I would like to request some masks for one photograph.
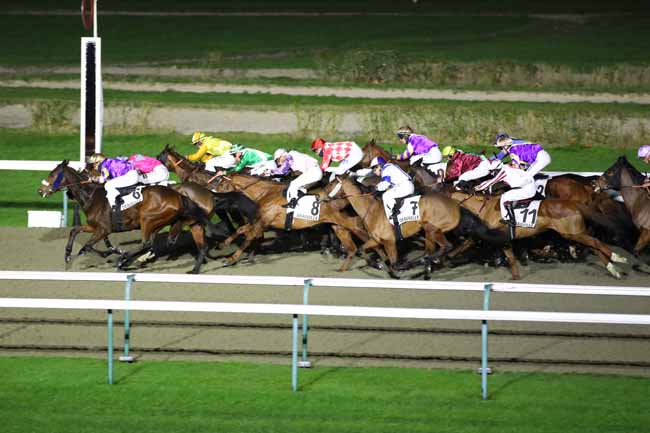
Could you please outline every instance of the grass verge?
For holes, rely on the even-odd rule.
[[[0,392],[0,412],[4,432],[86,432],[157,431],[302,432],[306,431],[325,432],[504,432],[532,433],[539,432],[645,432],[650,421],[650,404],[647,398],[650,382],[647,378],[562,374],[497,373],[489,378],[489,402],[480,399],[480,376],[467,372],[396,368],[318,368],[300,372],[300,391],[292,394],[290,387],[290,367],[237,363],[147,362],[116,366],[114,386],[106,385],[106,362],[92,359],[32,358],[0,358],[3,383]]]

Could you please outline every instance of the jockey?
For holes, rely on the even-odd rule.
[[[650,145],[642,145],[638,150],[638,158],[642,160],[644,162],[648,164],[650,164]],[[641,185],[639,186],[646,188],[650,187],[650,178],[647,177],[645,182]]]
[[[134,154],[129,157],[128,161],[132,164],[139,173],[138,182],[144,184],[155,184],[169,180],[169,172],[165,165],[161,163],[158,159],[140,154]]]
[[[116,199],[119,194],[118,188],[120,188],[134,185],[138,183],[138,172],[135,168],[132,163],[123,158],[108,158],[104,155],[100,153],[95,153],[89,157],[88,162],[93,164],[94,168],[100,172],[100,175],[91,178],[93,182],[103,183],[110,206],[114,208]]]
[[[341,175],[348,171],[358,164],[363,159],[363,151],[356,143],[351,141],[337,142],[326,142],[321,138],[317,138],[311,143],[311,150],[323,158],[320,167],[322,171],[331,173],[330,182],[337,175]],[[331,161],[340,162],[337,167],[330,167]]]
[[[381,177],[381,181],[376,187],[377,191],[385,191],[381,197],[385,204],[392,212],[391,216],[396,223],[398,213],[401,206],[401,198],[402,198],[414,193],[414,186],[410,176],[403,171],[397,164],[387,163],[383,157],[375,157],[371,162],[370,166],[373,170],[374,174]]]
[[[195,132],[192,137],[192,144],[198,147],[197,151],[193,154],[187,156],[187,159],[191,161],[199,161],[204,163],[211,159],[222,155],[229,151],[232,146],[230,142],[218,138],[207,136],[203,133],[199,132]]]
[[[415,164],[417,161],[421,160],[422,165],[426,165],[435,164],[441,162],[442,156],[437,143],[436,143],[424,135],[414,134],[412,129],[408,126],[402,126],[397,131],[397,136],[401,144],[406,145],[405,151],[401,154],[396,156],[396,160],[403,161],[408,159],[411,165]]]
[[[638,155],[637,153],[638,158],[642,160],[644,162],[650,164],[650,145],[642,145],[638,150]]]
[[[512,138],[507,133],[500,133],[496,135],[495,146],[503,150],[494,158],[498,159],[502,159],[508,156],[520,167],[525,168],[532,178],[551,162],[551,156],[538,144],[530,143],[525,140]]]
[[[476,189],[478,191],[484,190],[501,181],[505,182],[512,188],[501,195],[500,200],[501,215],[508,215],[507,223],[509,228],[509,236],[512,241],[515,237],[515,227],[516,223],[513,206],[513,202],[528,199],[534,197],[536,193],[536,188],[533,176],[528,172],[517,167],[515,161],[509,165],[504,165],[496,176],[480,184]]]
[[[290,171],[302,173],[298,177],[291,181],[287,190],[287,199],[289,208],[295,208],[299,197],[300,189],[304,194],[308,186],[321,180],[323,176],[323,174],[316,159],[303,153],[295,151],[290,151],[280,148],[275,151],[273,157],[278,167],[270,173],[277,175],[287,175]]]
[[[474,169],[480,165],[486,159],[484,156],[471,153],[466,153],[451,146],[446,146],[442,151],[442,156],[447,158],[449,160],[445,179],[451,181],[455,180],[464,173]]]
[[[245,168],[250,168],[254,170],[259,167],[264,170],[266,166],[266,163],[272,160],[272,156],[264,152],[250,148],[246,148],[238,144],[234,144],[228,152],[235,158],[236,165],[226,171],[221,170],[217,172],[218,175],[222,175],[228,173],[240,172]]]

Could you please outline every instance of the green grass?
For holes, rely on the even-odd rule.
[[[0,190],[0,225],[5,226],[27,227],[27,210],[61,210],[63,197],[60,192],[47,199],[42,199],[36,192],[41,180],[45,177],[47,173],[34,171],[10,171],[2,170],[0,174],[0,182],[3,186]],[[0,147],[4,159],[43,160],[78,160],[78,134],[66,133],[53,133],[0,129]],[[588,148],[577,146],[548,148],[553,160],[548,169],[555,171],[602,171],[612,164],[618,155],[625,154],[640,170],[648,170],[636,158],[636,149],[619,149],[613,150],[603,147]],[[190,137],[178,134],[151,134],[147,135],[108,135],[104,137],[104,152],[109,155],[124,155],[138,152],[156,156],[167,143],[174,144],[181,153],[190,153],[193,149],[188,143]],[[294,149],[309,152],[309,139],[283,134],[270,134],[216,133],[214,134],[228,140],[245,144],[271,153],[279,147]],[[494,148],[473,146],[461,146],[461,148],[471,151],[486,150],[491,153]],[[399,149],[395,143],[385,143],[385,148]],[[356,137],[357,141],[362,144],[367,141],[367,137]]]
[[[229,66],[315,67],[318,55],[329,53],[342,53],[351,49],[394,50],[411,59],[462,62],[497,61],[509,60],[518,63],[539,63],[568,65],[582,70],[620,63],[648,64],[647,49],[650,31],[650,17],[638,14],[622,18],[618,16],[595,17],[582,24],[568,21],[555,21],[536,18],[504,16],[409,17],[407,31],[403,19],[387,16],[346,16],[248,17],[234,16],[199,19],[195,17],[148,17],[106,16],[101,18],[100,27],[103,40],[102,56],[104,65],[139,62],[151,62],[179,64],[189,60],[195,65],[220,63]],[[8,43],[0,44],[0,58],[5,65],[47,65],[60,64],[77,65],[79,61],[79,37],[84,33],[78,16],[16,16],[0,15],[0,26]],[[273,59],[260,59],[259,54],[274,54]]]
[[[140,432],[163,431],[201,432],[212,431],[237,432],[454,432],[458,433],[613,432],[630,433],[645,432],[650,421],[650,380],[643,378],[566,374],[497,373],[489,378],[489,402],[480,399],[480,377],[471,372],[397,368],[319,368],[300,371],[299,393],[290,392],[290,366],[264,365],[238,363],[146,362],[116,366],[114,386],[106,385],[106,361],[90,359],[29,358],[0,358],[3,385],[0,389],[0,417],[3,421],[3,432],[59,432],[82,431],[90,433],[133,431]]]

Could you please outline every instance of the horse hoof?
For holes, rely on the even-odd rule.
[[[607,265],[607,269],[610,273],[613,276],[618,279],[622,279],[622,275],[614,265],[611,261]]]
[[[71,257],[70,255],[66,255],[64,258],[65,263],[67,264],[71,262]]]
[[[621,256],[614,252],[611,253],[610,259],[612,262],[625,264],[628,263],[628,259],[622,256]]]

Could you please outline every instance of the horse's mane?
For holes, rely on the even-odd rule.
[[[626,169],[630,174],[634,183],[637,184],[641,184],[645,181],[645,176],[632,165],[627,158],[623,155],[624,156],[620,156],[612,168],[618,168],[619,166]]]

